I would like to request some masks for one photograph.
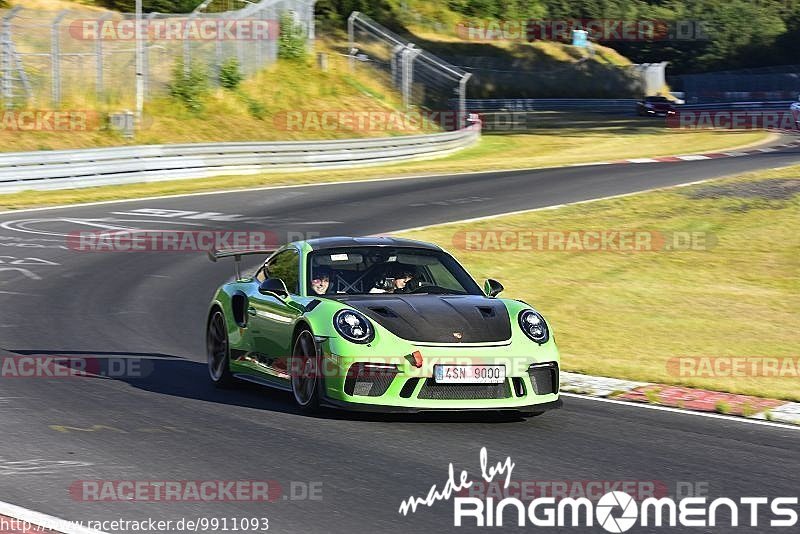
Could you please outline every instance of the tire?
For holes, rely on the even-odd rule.
[[[320,359],[312,333],[307,329],[303,329],[296,335],[292,353],[292,360],[289,366],[291,377],[292,394],[299,409],[305,413],[316,413],[320,407],[321,392],[323,387],[323,379],[320,372]]]
[[[208,321],[206,337],[207,349],[207,356],[209,375],[212,382],[216,387],[223,389],[232,387],[236,384],[236,380],[230,370],[230,349],[225,318],[222,311],[216,310],[211,316]]]

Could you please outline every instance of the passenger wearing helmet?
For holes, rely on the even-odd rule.
[[[330,282],[331,274],[329,269],[324,267],[318,267],[314,269],[311,281],[311,287],[313,294],[320,295],[324,295],[328,293],[330,288]]]

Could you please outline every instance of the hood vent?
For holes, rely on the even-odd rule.
[[[480,312],[483,317],[486,318],[490,318],[495,316],[495,308],[486,306],[478,306],[477,308]]]
[[[370,306],[368,309],[376,313],[382,317],[391,318],[396,318],[399,316],[389,308],[382,306]]]

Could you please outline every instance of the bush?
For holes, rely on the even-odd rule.
[[[203,109],[203,98],[209,91],[208,75],[204,67],[194,63],[190,65],[186,70],[182,61],[178,61],[175,66],[173,72],[173,81],[170,86],[170,94],[175,98],[181,101],[191,112],[200,113]]]
[[[266,107],[263,103],[257,100],[251,98],[247,98],[247,104],[249,113],[255,118],[262,120],[265,118],[267,112]]]
[[[303,27],[295,23],[293,16],[289,12],[284,12],[280,17],[280,31],[278,57],[282,59],[295,60],[303,60],[306,56],[306,44],[307,38]]]
[[[240,65],[237,58],[229,58],[222,63],[220,67],[219,80],[222,87],[232,90],[238,88],[244,77],[240,69]]]

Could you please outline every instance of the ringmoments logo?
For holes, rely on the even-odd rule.
[[[479,456],[481,480],[473,479],[465,469],[457,474],[451,462],[448,467],[448,477],[441,489],[436,485],[431,486],[425,497],[411,496],[401,502],[398,512],[405,516],[423,507],[431,507],[439,502],[453,500],[453,524],[457,527],[533,526],[538,527],[591,527],[597,525],[612,533],[625,533],[635,526],[669,528],[678,526],[697,527],[735,527],[744,526],[765,528],[794,527],[798,522],[798,497],[750,497],[709,499],[705,496],[694,496],[677,499],[669,497],[647,497],[639,501],[625,491],[610,490],[595,501],[585,497],[537,497],[527,502],[515,496],[505,498],[461,496],[475,484],[503,482],[505,489],[510,486],[515,463],[508,456],[504,461],[490,464],[485,446]]]

